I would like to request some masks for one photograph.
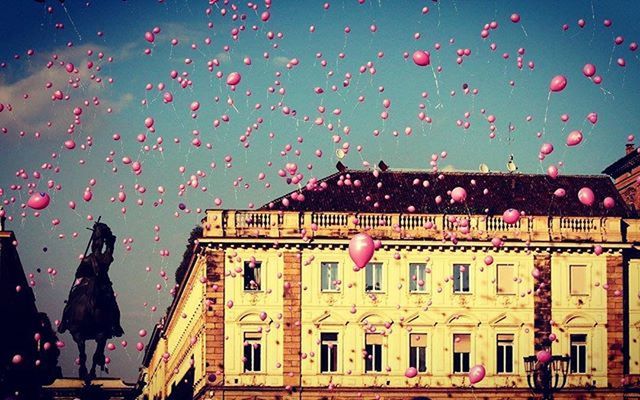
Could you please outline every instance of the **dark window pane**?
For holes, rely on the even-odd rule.
[[[578,359],[577,360],[578,354],[577,347],[572,345],[571,348],[571,372],[573,373],[577,373],[578,371],[577,367]]]
[[[513,371],[513,346],[506,346],[505,349],[506,354],[505,361],[506,365],[505,366],[505,371],[503,372],[512,373]]]
[[[578,351],[579,355],[579,362],[578,366],[579,370],[578,372],[582,373],[586,373],[586,346],[580,346]]]
[[[328,346],[322,343],[321,348],[321,372],[327,372],[328,370]]]
[[[243,351],[245,360],[244,365],[244,370],[247,371],[251,371],[251,361],[252,357],[251,352],[251,344],[244,346]]]
[[[330,372],[336,372],[338,369],[338,345],[336,344],[329,349],[330,351],[331,356],[330,361]]]
[[[253,351],[254,351],[255,360],[254,361],[254,371],[261,371],[261,347],[258,343],[258,345],[256,345]]]
[[[454,373],[461,372],[461,361],[460,354],[462,353],[454,353],[453,360],[453,371]]]
[[[462,353],[463,360],[462,361],[462,371],[460,372],[469,372],[470,366],[469,367],[470,358],[470,354],[468,353]]]
[[[382,346],[380,345],[374,345],[375,349],[375,371],[377,372],[381,372],[382,370]]]
[[[365,348],[366,352],[365,363],[365,371],[372,371],[372,367],[373,363],[372,358],[371,359],[373,352],[373,345],[366,344]]]
[[[419,372],[426,372],[426,347],[419,347],[419,360],[420,360],[419,364],[417,368]]]
[[[454,278],[454,290],[455,292],[459,292],[461,290],[460,271],[460,266],[458,265],[454,265],[454,274],[453,272]]]
[[[415,347],[411,347],[410,350],[409,358],[410,358],[409,362],[409,366],[417,369],[418,368],[417,364],[416,355],[416,349]]]
[[[497,373],[503,373],[505,372],[504,367],[504,346],[497,345]]]

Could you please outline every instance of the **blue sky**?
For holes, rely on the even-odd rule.
[[[297,187],[277,175],[289,163],[296,163],[305,183],[311,177],[322,177],[334,172],[335,151],[348,141],[350,150],[342,162],[355,169],[383,160],[393,168],[430,169],[431,155],[447,151],[447,159],[437,161],[440,169],[476,170],[481,162],[495,171],[504,171],[509,154],[513,154],[521,172],[544,173],[550,164],[560,165],[561,174],[596,174],[622,155],[629,135],[637,134],[640,81],[638,52],[628,47],[640,38],[637,21],[640,5],[634,1],[364,1],[352,0],[330,1],[327,10],[320,1],[273,1],[268,22],[259,20],[266,3],[257,1],[257,10],[249,9],[246,2],[173,1],[112,1],[76,2],[5,0],[0,15],[0,104],[0,196],[20,243],[20,253],[27,273],[33,273],[38,306],[54,319],[59,318],[78,260],[87,242],[88,216],[102,216],[119,238],[111,275],[118,297],[129,347],[111,352],[113,374],[134,379],[142,356],[133,348],[141,328],[150,331],[170,301],[170,287],[190,230],[201,218],[196,209],[216,208],[215,199],[221,199],[223,208],[246,208],[261,205]],[[37,216],[32,209],[20,207],[29,199],[29,190],[49,192],[52,203]],[[67,344],[61,359],[65,374],[73,374],[76,351],[69,335],[61,336]],[[420,67],[402,56],[420,49],[431,52],[431,67]],[[549,80],[560,74],[568,78],[566,90],[549,95]],[[594,64],[603,82],[598,86],[581,73],[586,62]],[[576,129],[584,131],[584,141],[571,149],[565,145],[566,134]],[[234,92],[225,84],[227,74],[236,71],[243,77]],[[555,151],[541,162],[538,157],[541,144],[554,143]],[[480,30],[494,20],[499,26],[482,40]],[[174,71],[192,82],[184,88],[169,75]],[[137,176],[123,158],[141,163],[143,172]],[[459,66],[456,61],[458,48],[472,51]],[[153,44],[145,41],[145,32],[160,28]],[[495,138],[490,138],[489,115],[495,116]],[[386,121],[381,118],[385,98],[391,102]],[[61,90],[69,99],[51,101],[54,91]],[[594,126],[584,118],[593,111],[600,117]],[[152,116],[156,132],[149,132],[143,121]],[[86,187],[94,193],[90,203],[81,199]],[[517,67],[518,49],[524,49],[522,70]],[[421,110],[432,119],[430,123],[417,119]],[[519,24],[509,21],[513,12],[522,16]],[[75,107],[83,108],[78,122],[73,120]],[[77,144],[72,151],[63,146],[70,138]],[[165,91],[173,95],[172,103],[162,101]],[[199,176],[197,187],[188,186],[192,176]],[[189,107],[196,100],[201,106],[195,113]],[[467,130],[457,125],[457,120],[471,124]],[[58,271],[56,277],[46,273],[48,266]],[[230,33],[244,25],[236,40]],[[66,72],[67,64],[72,62],[77,71]],[[118,199],[119,191],[127,194],[124,203]],[[625,40],[618,46],[614,42],[617,35]],[[193,146],[192,139],[200,138],[200,147]],[[152,148],[161,139],[162,151]],[[206,65],[216,59],[212,73]],[[295,57],[299,64],[286,67]],[[626,67],[616,64],[623,57]]]

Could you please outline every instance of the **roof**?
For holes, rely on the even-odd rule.
[[[404,171],[389,170],[379,173],[377,177],[371,171],[355,170],[346,170],[317,181],[315,185],[308,185],[262,206],[261,210],[275,210],[319,212],[405,213],[410,212],[429,214],[502,214],[506,209],[514,208],[529,215],[576,216],[604,216],[627,217],[629,212],[609,176],[604,175],[561,175],[555,179],[538,174],[461,172]],[[592,206],[583,205],[578,198],[578,191],[584,187],[591,188],[595,195],[597,203]],[[466,189],[467,197],[464,203],[451,203],[450,191],[457,187]],[[607,196],[615,200],[615,206],[606,210],[602,202]],[[554,192],[560,188],[566,189],[565,197],[554,196]],[[304,200],[294,200],[300,194],[304,195]],[[440,195],[442,200],[438,205],[436,197]],[[416,210],[409,210],[412,205]]]
[[[607,167],[606,169],[602,171],[605,174],[612,176],[614,179],[640,165],[640,155],[637,150],[633,150]]]

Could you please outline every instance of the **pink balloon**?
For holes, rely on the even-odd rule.
[[[351,258],[359,269],[364,268],[371,259],[374,253],[375,247],[373,240],[368,234],[363,233],[359,233],[353,237],[350,241],[349,246],[349,254]]]
[[[595,246],[594,247],[594,254],[599,255],[601,255],[602,254],[604,250],[602,246],[601,245],[597,245]]]
[[[553,342],[553,340],[554,342],[557,338],[556,334],[552,333],[549,336],[549,340]]]
[[[414,367],[410,367],[406,370],[405,375],[405,377],[409,378],[413,378],[417,376],[418,374],[418,372],[416,368]]]
[[[27,202],[27,206],[33,209],[37,210],[41,210],[45,208],[49,205],[50,201],[50,196],[45,192],[41,192],[39,193],[35,193],[31,196]]]
[[[238,84],[241,80],[241,75],[237,72],[233,72],[229,74],[226,81],[227,85],[234,86]]]
[[[149,43],[153,43],[155,39],[155,37],[153,33],[151,32],[146,32],[144,35],[145,40],[149,42]]]
[[[422,50],[418,50],[413,53],[413,60],[416,65],[421,66],[428,66],[430,63],[430,53]]]
[[[548,155],[552,153],[554,149],[553,145],[550,143],[545,143],[541,146],[540,153],[544,155]]]
[[[610,209],[614,207],[615,205],[615,200],[611,197],[606,197],[603,201],[604,207],[608,209]]]
[[[518,222],[520,218],[520,214],[518,210],[511,208],[504,211],[502,218],[505,223],[510,224],[514,224]]]
[[[545,363],[549,362],[552,358],[552,356],[550,352],[546,350],[540,350],[536,355],[537,360],[541,363]]]
[[[556,75],[551,81],[549,85],[549,89],[554,92],[559,92],[563,90],[566,87],[567,83],[567,78],[562,75]]]
[[[588,206],[592,206],[595,201],[595,196],[593,192],[590,188],[586,187],[581,188],[578,193],[578,198],[581,203]]]
[[[494,258],[492,256],[488,255],[484,258],[484,261],[485,265],[489,266],[489,265],[493,264],[494,260]]]
[[[591,77],[596,74],[596,69],[595,65],[587,63],[588,64],[585,64],[582,70],[583,74],[587,77]]]
[[[456,187],[452,190],[451,195],[452,199],[456,202],[460,203],[465,202],[467,195],[467,193],[465,189],[461,187]]]
[[[547,175],[553,179],[557,178],[559,172],[557,167],[554,165],[550,165],[547,169]]]
[[[598,114],[594,112],[592,112],[587,115],[587,119],[593,124],[596,124],[598,120]]]
[[[473,384],[477,383],[483,380],[485,376],[486,372],[484,366],[480,364],[479,364],[472,367],[469,372],[468,375],[470,383]]]
[[[565,189],[561,188],[559,188],[554,191],[554,195],[557,197],[563,197],[567,194],[566,193]]]
[[[574,130],[567,135],[566,142],[567,146],[575,146],[581,143],[583,139],[583,135],[581,131],[577,130]]]
[[[521,19],[519,14],[515,13],[514,13],[510,16],[510,20],[514,23],[518,23],[520,20]]]
[[[142,342],[138,342],[136,345],[136,349],[141,352],[144,348],[144,344]]]
[[[268,11],[264,11],[261,15],[261,20],[264,22],[268,21],[270,18],[270,13]]]

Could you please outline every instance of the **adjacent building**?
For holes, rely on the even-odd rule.
[[[640,153],[635,149],[633,144],[630,143],[625,145],[625,156],[617,160],[605,169],[603,172],[613,178],[616,186],[625,202],[631,206],[635,210],[640,209],[640,197],[638,194],[638,179],[640,176]]]
[[[637,393],[640,376],[640,256],[635,246],[640,239],[640,221],[632,216],[609,176],[562,176],[553,180],[543,175],[447,172],[343,170],[254,210],[208,210],[191,262],[168,314],[153,332],[144,358],[142,399],[355,399],[530,398],[523,358],[543,349],[571,356],[567,385],[558,398],[620,398]],[[367,267],[357,271],[348,253],[349,239],[361,231],[373,236],[379,246]],[[467,372],[478,363],[486,368],[486,378],[471,387]],[[588,186],[597,198],[591,207],[578,202],[578,190]],[[523,214],[517,223],[507,224],[502,217],[504,210],[514,208]],[[467,196],[464,202],[451,202],[451,190],[464,187]],[[410,366],[419,372],[414,378],[404,376]]]

